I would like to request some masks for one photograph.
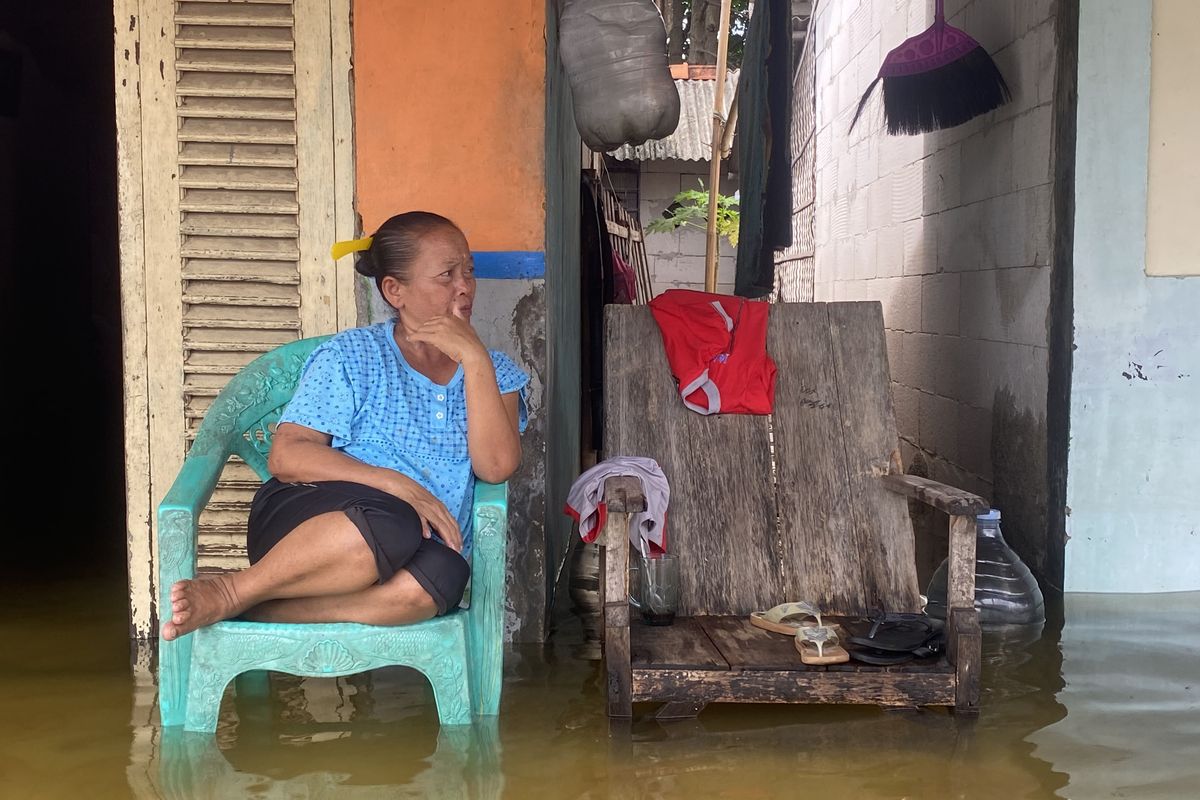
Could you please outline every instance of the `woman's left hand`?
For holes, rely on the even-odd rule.
[[[487,352],[474,329],[463,317],[455,313],[428,320],[407,337],[410,341],[430,344],[458,363],[462,363],[473,356],[486,356]]]

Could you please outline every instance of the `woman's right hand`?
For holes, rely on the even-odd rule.
[[[430,539],[434,530],[445,544],[457,552],[462,552],[462,535],[456,520],[440,500],[417,482],[407,476],[397,473],[396,485],[390,492],[412,506],[420,518],[423,536]]]

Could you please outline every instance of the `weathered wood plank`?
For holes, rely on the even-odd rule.
[[[639,620],[630,624],[631,658],[633,668],[662,668],[696,670],[725,670],[729,668],[729,664],[712,642],[698,620],[703,618],[677,618],[671,626],[647,626]]]
[[[796,649],[792,637],[763,630],[752,625],[745,617],[722,616],[707,616],[696,618],[732,670],[793,671],[824,670],[824,667],[804,665]]]
[[[629,628],[607,629],[604,644],[604,653],[607,677],[607,691],[608,717],[632,717],[632,687],[629,655]]]
[[[303,336],[312,336],[338,332],[337,271],[330,262],[329,247],[337,238],[334,203],[339,183],[346,184],[348,176],[335,174],[334,131],[333,63],[330,0],[295,0],[294,7],[295,60],[297,71],[295,108],[299,134],[296,145],[298,184],[299,262],[301,304],[299,314]]]
[[[645,511],[646,507],[646,501],[641,483],[635,476],[614,476],[606,479],[604,491],[604,502],[609,512],[633,513]]]
[[[606,675],[606,694],[608,716],[621,718],[632,716],[632,700],[630,646],[628,616],[627,571],[629,546],[627,540],[622,537],[617,547],[600,547],[600,574],[604,576],[601,586],[601,599],[605,623],[603,638],[603,651]],[[611,536],[612,532],[606,527],[603,537]],[[607,542],[608,538],[602,538],[600,542]]]
[[[627,535],[630,515],[621,512],[608,513],[605,525],[597,540],[597,544],[602,547],[600,573],[603,577],[604,593],[604,603],[627,603],[628,590],[629,545]]]
[[[142,3],[139,24],[140,78],[143,209],[142,231],[145,273],[145,302],[147,393],[149,414],[150,496],[155,504],[166,495],[184,459],[185,396],[182,390],[183,330],[181,238],[179,234],[180,202],[177,132],[176,63],[174,4]],[[164,587],[158,586],[158,555],[157,524],[152,511],[155,529],[151,549],[154,594],[160,595]],[[156,621],[150,635],[157,634]]]
[[[900,474],[891,474],[880,477],[882,483],[888,490],[920,501],[950,515],[975,515],[985,513],[990,507],[989,503],[979,496],[951,486],[914,475]]]
[[[842,418],[851,503],[855,532],[850,542],[860,549],[865,597],[870,607],[909,612],[920,610],[913,531],[905,499],[884,489],[877,478],[900,471],[899,442],[894,419],[881,307],[878,302],[835,303],[829,304],[830,326]]]
[[[605,457],[633,455],[652,457],[659,463],[671,485],[672,499],[667,531],[671,550],[681,559],[681,616],[716,613],[741,614],[775,605],[783,594],[776,542],[776,516],[766,417],[738,415],[701,416],[684,408],[668,367],[658,330],[647,306],[609,305],[605,310]]]
[[[603,623],[605,627],[629,627],[631,619],[631,608],[628,603],[619,601],[606,604],[602,606],[603,616]]]
[[[650,670],[639,669],[632,672],[634,701],[776,703],[867,704],[908,707],[930,705],[954,705],[956,700],[954,675],[914,673],[807,671],[803,672]]]
[[[976,520],[971,516],[951,516],[949,522],[948,607],[973,607],[975,591],[976,554]]]
[[[776,455],[778,504],[781,524],[780,537],[784,592],[768,605],[792,599],[804,599],[829,612],[862,613],[871,607],[871,597],[863,593],[862,549],[854,539],[854,526],[843,430],[843,416],[838,395],[827,304],[777,304],[772,307],[767,346],[778,367],[773,428]]]
[[[117,179],[123,370],[126,527],[131,639],[147,639],[157,634],[153,627],[154,589],[157,578],[153,571],[151,523],[153,504],[151,477],[147,350],[148,346],[146,278],[143,223],[144,214],[143,159],[140,96],[140,69],[136,55],[140,52],[141,22],[137,0],[115,0],[113,18],[131,23],[114,27],[114,61],[117,149]]]
[[[952,606],[948,623],[948,637],[951,647],[951,658],[956,668],[955,701],[956,712],[978,713],[981,690],[981,649],[982,640],[977,611],[973,606],[963,607]]]
[[[353,147],[354,118],[352,105],[353,89],[351,78],[352,69],[351,0],[331,0],[330,5],[332,52],[331,92],[333,119],[333,171],[336,179],[333,186],[335,240],[348,240],[356,237],[355,180],[355,163]],[[339,330],[358,325],[355,288],[356,274],[353,269],[336,269],[335,281],[337,300],[337,325]]]

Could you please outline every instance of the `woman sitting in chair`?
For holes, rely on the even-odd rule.
[[[385,626],[417,622],[457,608],[468,580],[474,479],[502,483],[518,468],[521,455],[519,436],[526,424],[524,390],[529,378],[506,354],[487,351],[469,322],[476,288],[471,253],[462,231],[448,219],[423,211],[394,216],[382,225],[358,260],[357,271],[372,278],[397,317],[392,321],[345,331],[314,350],[274,436],[268,463],[273,476],[255,495],[248,523],[248,570],[178,582],[171,588],[171,617],[161,628],[168,641],[205,625],[236,616],[271,622],[355,622]]]

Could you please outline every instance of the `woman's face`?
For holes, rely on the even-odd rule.
[[[473,304],[476,286],[472,256],[465,238],[459,230],[449,227],[441,227],[422,236],[418,255],[410,267],[408,281],[402,282],[390,277],[384,279],[384,292],[391,304],[398,310],[402,324],[411,330],[436,317],[455,314],[469,321]]]

